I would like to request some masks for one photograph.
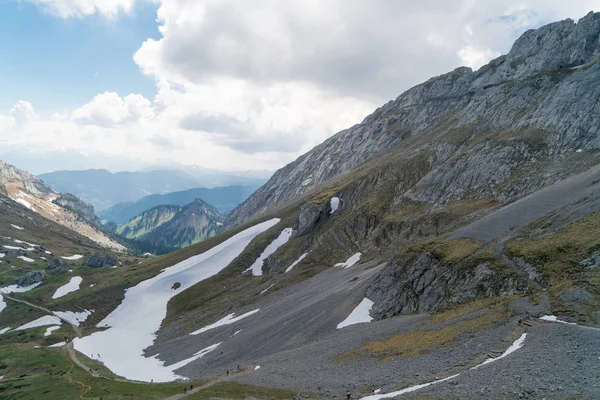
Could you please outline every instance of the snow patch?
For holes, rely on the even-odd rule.
[[[23,249],[22,247],[18,247],[12,246],[4,245],[2,246],[6,249],[13,250],[21,250]]]
[[[62,341],[64,342],[59,342],[52,345],[46,347],[52,348],[55,348],[65,346],[66,344],[66,342]]]
[[[361,256],[362,256],[362,253],[356,253],[347,260],[345,262],[336,264],[335,263],[335,267],[340,267],[345,269],[349,268],[353,266],[359,261]]]
[[[185,289],[218,273],[238,257],[251,241],[258,235],[279,223],[280,219],[272,219],[245,230],[203,253],[185,260],[165,270],[155,277],[142,282],[126,291],[124,300],[115,310],[99,323],[97,327],[109,327],[109,329],[95,333],[83,338],[75,338],[74,348],[88,356],[101,353],[103,363],[116,374],[132,380],[166,382],[183,378],[173,372],[177,369],[173,365],[165,367],[164,362],[155,357],[149,358],[143,356],[144,349],[152,345],[156,337],[155,333],[159,328],[166,315],[168,301],[181,291],[173,291],[171,288],[175,282],[180,282]]]
[[[81,282],[82,282],[82,278],[78,276],[74,276],[76,277],[72,277],[70,281],[66,284],[58,288],[54,294],[53,294],[52,298],[55,299],[62,297],[72,292],[79,290]]]
[[[27,292],[37,287],[42,284],[42,282],[38,282],[38,283],[28,286],[24,286],[12,285],[0,288],[0,294],[21,293]]]
[[[15,329],[16,330],[23,330],[38,327],[50,325],[61,325],[61,321],[58,317],[47,315],[42,317],[41,317],[29,323],[23,325]]]
[[[25,229],[21,227],[13,224],[11,224],[11,228],[12,227],[15,229],[19,230],[23,230]]]
[[[253,276],[262,276],[262,267],[265,259],[277,251],[277,249],[289,241],[292,235],[293,229],[291,228],[285,228],[277,238],[273,242],[269,244],[256,261],[245,271],[252,270]]]
[[[330,214],[334,214],[339,208],[340,203],[340,199],[337,197],[332,197],[330,201],[330,205],[331,209]]]
[[[21,198],[18,198],[14,200],[16,201],[16,202],[22,205],[28,209],[32,209],[32,204],[27,201]]]
[[[52,332],[59,329],[61,327],[59,326],[52,326],[48,328],[47,328],[44,334],[45,337],[50,336]]]
[[[514,352],[520,348],[524,346],[524,341],[527,335],[527,333],[523,333],[504,353],[499,356],[495,358],[489,358],[482,363],[476,366],[471,368],[471,370],[473,370],[478,368],[486,364],[488,364],[503,358]]]
[[[2,310],[6,308],[7,305],[6,304],[4,300],[3,296],[0,295],[0,312],[2,312]]]
[[[50,255],[52,255],[52,252],[46,250],[45,253],[45,254]]]
[[[218,321],[212,324],[191,333],[189,335],[197,335],[204,332],[223,326],[232,324],[248,317],[260,311],[260,308],[252,311],[248,312],[237,317],[235,317],[235,313],[230,314]]]
[[[215,350],[222,342],[214,344],[206,348],[201,350],[193,355],[193,356],[189,358],[168,366],[168,367],[172,372],[190,363],[191,362],[203,357],[205,355]],[[156,359],[158,354],[151,358]]]
[[[564,321],[558,319],[556,316],[552,315],[547,315],[539,318],[539,319],[544,321],[560,323],[564,324],[577,325],[577,324]]]
[[[289,272],[303,260],[308,254],[309,253],[304,253],[285,270],[285,274]]]
[[[275,285],[275,283],[272,284],[267,288],[264,290],[260,292],[260,294],[264,294],[265,293]]]
[[[75,254],[76,255],[69,256],[65,256],[61,257],[62,259],[71,261],[75,261],[80,259],[83,258],[83,255]]]
[[[375,303],[367,298],[364,298],[361,302],[350,314],[346,319],[337,325],[337,330],[351,325],[363,323],[370,323],[373,319],[370,315],[370,310]]]
[[[0,329],[0,335],[5,333],[9,331],[11,328],[12,327],[8,327],[6,328]]]
[[[361,400],[377,400],[389,398],[393,398],[401,395],[419,390],[423,388],[443,382],[450,380],[460,375],[461,374],[458,374],[442,379],[437,380],[432,382],[419,385],[412,386],[398,391],[385,394],[377,395],[373,395],[361,398]]]
[[[237,331],[232,335],[230,337],[236,336],[238,334],[243,330],[239,330]]]
[[[85,310],[82,312],[77,312],[79,313],[68,311],[64,312],[58,311],[53,312],[54,315],[67,322],[73,325],[78,327],[81,323],[86,321],[89,316],[95,311],[93,310]]]
[[[30,258],[23,256],[19,256],[16,258],[18,258],[26,262],[30,262],[28,263],[34,262],[34,260]]]
[[[261,368],[258,364],[254,369],[256,371],[260,369]]]
[[[5,257],[5,253],[0,253],[0,259]]]

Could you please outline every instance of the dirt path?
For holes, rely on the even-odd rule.
[[[245,369],[240,372],[231,373],[227,376],[222,376],[214,379],[202,385],[187,391],[184,393],[178,394],[167,398],[166,400],[178,400],[194,394],[200,391],[213,386],[218,383],[219,383],[231,380],[233,378],[249,374],[253,370],[249,369]]]

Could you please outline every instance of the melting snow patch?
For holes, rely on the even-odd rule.
[[[260,369],[261,368],[258,364],[254,369],[256,371]]]
[[[330,214],[332,214],[336,212],[339,208],[340,203],[340,199],[337,197],[333,197],[330,201],[330,205],[331,209]]]
[[[172,371],[174,371],[183,367],[191,362],[196,360],[213,351],[222,343],[215,344],[203,349],[196,353],[191,357],[171,365],[166,367]],[[158,354],[151,358],[156,359]]]
[[[75,254],[75,255],[63,257],[60,258],[71,261],[79,260],[79,259],[83,258],[83,255]]]
[[[308,254],[309,253],[304,253],[304,254],[300,256],[297,260],[288,267],[285,272],[287,273],[289,272],[303,260]]]
[[[51,251],[47,251],[46,249],[45,254],[50,255],[52,255],[52,252]]]
[[[64,342],[59,342],[52,345],[48,346],[50,348],[54,348],[61,347],[66,345],[66,342],[62,341]]]
[[[21,227],[13,224],[11,224],[12,227],[18,230],[23,230],[25,229]]]
[[[18,247],[12,246],[3,245],[4,248],[11,250],[22,250],[22,247]]]
[[[238,334],[243,330],[239,330],[237,331],[232,335],[230,337],[236,336]]]
[[[369,314],[374,302],[368,299],[369,298],[364,298],[361,302],[350,314],[346,319],[337,325],[337,330],[351,325],[363,323],[370,323],[373,319]]]
[[[564,321],[558,319],[556,316],[552,315],[546,315],[548,316],[543,316],[538,319],[550,322],[555,322],[560,323],[573,325],[577,325],[577,324]]]
[[[8,327],[6,328],[0,329],[0,335],[5,333],[9,331],[12,328]]]
[[[496,361],[505,357],[514,352],[520,348],[524,346],[524,341],[527,335],[527,333],[523,333],[504,353],[499,356],[495,358],[489,358],[482,363],[476,366],[471,368],[471,370],[476,369],[486,364],[488,364]]]
[[[2,310],[6,308],[6,304],[4,300],[3,296],[0,295],[0,312],[2,312]]]
[[[143,350],[154,343],[157,331],[166,315],[168,301],[180,291],[170,290],[174,283],[179,281],[186,288],[213,276],[222,270],[238,256],[256,236],[279,223],[280,219],[272,219],[243,231],[205,252],[183,261],[163,271],[155,277],[142,282],[126,291],[124,300],[114,311],[98,324],[99,327],[109,327],[109,329],[95,333],[83,338],[75,338],[74,343],[75,349],[89,356],[100,353],[104,364],[116,374],[132,380],[166,382],[182,378],[174,373],[174,366],[165,366],[163,361],[156,358],[147,358],[143,356]]]
[[[277,249],[283,245],[288,242],[291,237],[293,230],[292,228],[285,228],[277,238],[270,244],[266,248],[262,253],[258,259],[245,271],[252,270],[253,276],[262,276],[262,268],[264,260],[277,251]]]
[[[351,267],[357,263],[362,255],[362,253],[357,253],[352,256],[346,261],[345,262],[336,264],[335,267],[340,267],[345,269]]]
[[[272,284],[267,288],[264,290],[260,292],[260,294],[264,294],[265,293],[275,285],[275,283]]]
[[[16,258],[18,258],[26,262],[30,262],[28,263],[34,262],[34,260],[30,258],[23,256],[19,256]]]
[[[52,313],[62,320],[66,321],[72,325],[78,326],[88,318],[95,310],[88,311],[90,310],[84,310],[83,312],[75,313],[76,312],[66,311],[67,312],[56,311]]]
[[[0,288],[0,294],[21,293],[27,292],[37,287],[42,284],[42,282],[38,282],[38,283],[28,286],[22,286],[12,285]]]
[[[461,374],[457,374],[443,379],[437,380],[432,382],[419,385],[412,386],[398,391],[385,394],[377,395],[373,395],[361,398],[361,400],[377,400],[389,398],[393,398],[401,395],[419,390],[423,388],[443,382],[450,380],[456,377]]]
[[[44,334],[45,337],[50,336],[52,332],[59,329],[61,327],[59,326],[52,326],[48,328],[47,328]]]
[[[5,257],[5,253],[0,253],[0,259]]]
[[[72,292],[79,290],[80,285],[82,281],[82,278],[78,276],[71,278],[70,282],[58,288],[54,294],[53,294],[52,298],[55,299],[62,297]]]
[[[214,323],[191,333],[191,335],[196,335],[218,327],[232,324],[248,317],[260,311],[260,308],[252,311],[248,312],[237,317],[234,317],[235,313],[230,314],[218,321]]]
[[[60,325],[61,323],[60,319],[54,316],[52,316],[46,315],[31,322],[23,325],[15,329],[16,330],[23,330],[42,326],[53,325]]]

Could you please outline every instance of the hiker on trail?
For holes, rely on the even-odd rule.
[[[187,394],[187,388],[184,388],[183,393],[186,394]]]
[[[227,376],[229,376],[229,370],[227,370],[226,374],[227,372]]]
[[[351,398],[351,394],[349,390],[346,395],[348,400],[352,399]]]
[[[241,371],[240,365],[237,365],[237,370],[240,371]]]
[[[193,384],[190,385],[190,390],[194,389],[193,388]]]

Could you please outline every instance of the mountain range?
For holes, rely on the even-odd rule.
[[[120,203],[98,213],[101,220],[114,222],[119,225],[124,223],[136,216],[153,207],[161,205],[176,205],[183,206],[191,203],[196,199],[201,199],[216,208],[220,214],[225,215],[242,202],[259,187],[257,186],[228,186],[209,189],[205,188],[197,188],[165,194],[155,194],[144,197],[134,202]]]
[[[152,194],[163,194],[201,187],[207,181],[179,170],[160,170],[133,172],[126,171],[113,173],[107,170],[100,169],[94,170],[59,171],[38,175],[44,182],[58,192],[68,192],[74,194],[83,200],[92,204],[98,213],[120,203],[132,202]],[[257,178],[250,178],[245,180],[241,177],[237,177],[227,180],[227,173],[222,173],[222,177],[209,180],[212,182],[228,182],[233,181],[244,184],[259,185],[265,181]],[[231,185],[229,183],[219,186]]]

